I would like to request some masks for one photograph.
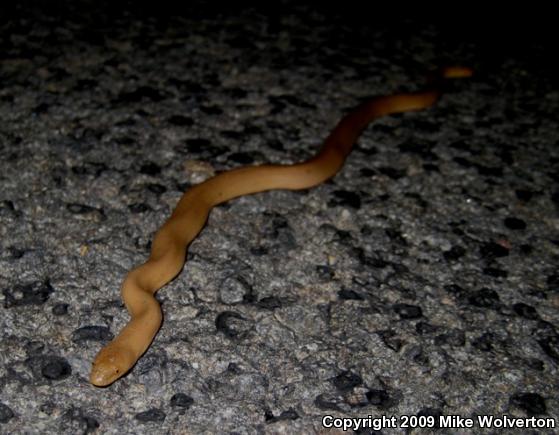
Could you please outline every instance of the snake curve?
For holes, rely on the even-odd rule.
[[[334,176],[342,167],[355,142],[368,124],[375,119],[390,114],[427,108],[436,102],[441,94],[442,79],[472,76],[472,70],[464,67],[447,67],[440,70],[431,81],[431,85],[424,91],[376,97],[364,102],[342,118],[326,139],[318,153],[306,161],[290,165],[278,165],[272,164],[242,167],[221,173],[191,188],[184,193],[170,217],[156,233],[148,260],[128,273],[121,287],[121,296],[130,315],[130,320],[116,337],[99,351],[92,365],[89,382],[100,387],[108,386],[128,372],[149,347],[162,323],[162,310],[154,295],[159,289],[179,274],[184,265],[188,246],[204,227],[211,209],[219,204],[240,196],[276,189],[298,190],[313,187]]]

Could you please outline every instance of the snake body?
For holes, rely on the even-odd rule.
[[[188,246],[204,227],[211,209],[219,204],[240,196],[276,189],[286,189],[293,190],[311,188],[334,176],[341,168],[353,145],[365,127],[376,118],[395,113],[417,110],[431,106],[441,95],[440,85],[443,79],[471,76],[472,72],[469,68],[451,67],[441,70],[425,91],[376,97],[364,102],[340,120],[338,124],[326,139],[318,154],[306,161],[290,165],[266,165],[243,167],[221,173],[189,189],[181,198],[171,216],[157,232],[153,241],[149,259],[143,264],[130,271],[122,284],[121,295],[131,319],[116,337],[99,351],[92,365],[90,381],[95,386],[108,386],[130,370],[151,344],[162,323],[162,310],[154,296],[155,292],[179,274],[184,265]]]

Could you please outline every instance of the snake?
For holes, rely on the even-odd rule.
[[[204,227],[213,207],[237,197],[277,189],[295,190],[306,189],[319,185],[338,173],[362,132],[373,120],[386,115],[423,109],[433,105],[442,94],[443,85],[446,79],[470,77],[474,71],[468,67],[453,66],[442,68],[432,74],[424,90],[373,97],[366,100],[342,118],[324,141],[317,154],[303,162],[292,164],[266,164],[241,167],[222,172],[190,188],[183,194],[171,215],[155,234],[148,260],[130,271],[125,278],[121,287],[121,297],[131,318],[118,335],[98,352],[92,364],[90,375],[90,383],[98,387],[106,387],[129,372],[150,346],[162,324],[163,314],[159,303],[154,296],[157,291],[180,273],[184,266],[188,247]]]

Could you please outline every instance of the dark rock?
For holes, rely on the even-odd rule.
[[[218,331],[223,333],[227,337],[232,339],[237,338],[242,338],[247,335],[250,330],[252,323],[238,313],[230,311],[225,311],[216,316],[215,324]]]
[[[336,394],[336,395],[325,393],[318,395],[315,399],[315,406],[319,409],[323,411],[333,410],[336,411],[341,411],[344,404],[343,398]]]
[[[138,375],[142,375],[147,374],[153,371],[164,370],[168,363],[168,359],[167,354],[163,351],[153,351],[141,357],[135,367],[135,373]]]
[[[132,138],[134,137],[126,136],[120,136],[118,137],[117,137],[113,140],[119,145],[124,145],[124,146],[128,145],[132,145],[136,143],[136,139]]]
[[[299,414],[293,409],[291,408],[287,410],[282,412],[279,416],[275,417],[270,412],[265,414],[266,423],[270,424],[274,423],[278,421],[287,420],[295,420],[299,418]]]
[[[548,276],[546,280],[547,286],[548,284],[548,289],[549,291],[559,293],[559,273],[553,273]]]
[[[456,284],[450,284],[444,286],[444,290],[448,293],[455,296],[459,299],[463,299],[467,296],[467,291],[458,285]]]
[[[378,172],[373,169],[369,168],[361,168],[359,172],[362,177],[372,177],[376,175],[377,173]]]
[[[32,283],[21,285],[17,284],[11,289],[3,289],[3,293],[5,298],[4,303],[4,308],[9,308],[18,306],[35,305],[43,305],[54,291],[53,287],[51,285],[49,280],[41,282],[37,281]]]
[[[34,355],[26,359],[25,363],[31,370],[36,378],[37,379],[62,380],[70,376],[72,372],[71,366],[65,358],[54,355]]]
[[[233,153],[228,156],[228,160],[232,162],[237,163],[244,165],[248,165],[254,163],[254,159],[249,153],[243,152],[235,152],[237,153]]]
[[[421,335],[424,335],[431,334],[441,329],[437,326],[424,321],[420,321],[416,323],[415,328],[417,332]]]
[[[538,415],[545,414],[547,411],[545,400],[542,396],[536,393],[522,392],[513,395],[510,399],[510,404],[519,408],[523,409],[527,414],[532,415]]]
[[[422,312],[421,307],[404,303],[400,303],[393,306],[394,311],[403,319],[416,319],[422,317]]]
[[[381,167],[377,169],[381,174],[385,175],[394,180],[397,180],[406,176],[406,170],[402,170],[390,167]]]
[[[381,409],[386,409],[387,406],[391,404],[391,399],[387,391],[378,389],[372,389],[366,392],[366,396],[370,404],[376,406]]]
[[[244,131],[226,130],[222,130],[221,132],[220,130],[220,135],[227,139],[231,139],[237,141],[241,141],[244,137],[245,139],[245,133]]]
[[[492,267],[487,267],[483,269],[483,273],[488,276],[490,276],[496,278],[505,278],[508,276],[508,272],[504,270],[498,268]]]
[[[488,242],[483,244],[480,248],[480,254],[485,258],[490,259],[507,256],[509,255],[509,250],[501,245],[493,242]]]
[[[166,414],[161,410],[157,408],[151,408],[151,409],[136,414],[135,419],[143,423],[154,422],[162,422],[166,419]]]
[[[59,316],[67,314],[68,310],[69,304],[65,303],[60,303],[53,306],[52,311],[53,314]]]
[[[227,130],[223,130],[218,133],[226,139],[232,139],[236,141],[240,141],[245,137],[245,133],[243,131]]]
[[[268,248],[263,246],[259,246],[255,247],[251,247],[250,252],[252,255],[259,256],[263,256],[268,254],[269,252]]]
[[[142,164],[142,165],[139,170],[140,173],[153,176],[159,175],[161,172],[161,167],[157,164],[153,162],[149,162]]]
[[[395,228],[388,228],[386,229],[385,230],[385,234],[389,237],[391,241],[400,245],[401,246],[408,246],[408,242],[407,241],[403,236],[400,230]]]
[[[487,352],[491,351],[494,347],[494,338],[492,334],[490,333],[485,333],[473,340],[472,341],[472,346],[483,352]]]
[[[522,200],[520,201],[528,202],[533,197],[534,193],[535,192],[525,189],[517,189],[515,192],[516,195],[518,199]]]
[[[191,126],[195,123],[194,122],[192,118],[181,115],[173,115],[168,118],[167,117],[167,122],[172,125],[177,126],[183,127],[186,126]]]
[[[75,424],[79,429],[81,434],[86,434],[93,433],[99,428],[100,424],[95,418],[88,415],[81,409],[73,407],[67,411],[63,414],[62,419],[69,421],[74,424],[69,429],[75,429]]]
[[[487,176],[489,176],[497,178],[501,178],[503,175],[503,167],[490,167],[477,164],[476,167],[480,175]]]
[[[88,206],[88,205],[76,203],[68,203],[70,204],[66,204],[66,206],[67,210],[71,212],[73,214],[78,214],[78,215],[96,212],[99,210],[94,207]]]
[[[360,209],[361,205],[361,199],[359,195],[355,192],[343,190],[337,190],[332,193],[335,198],[328,202],[329,207],[340,206],[347,206],[356,209]]]
[[[74,90],[79,91],[88,91],[98,87],[98,81],[94,79],[90,79],[89,78],[85,79],[79,79],[74,87]]]
[[[159,195],[166,192],[167,190],[168,189],[164,186],[160,184],[154,183],[147,183],[146,186],[147,190],[158,195]]]
[[[146,100],[157,102],[163,100],[165,97],[163,93],[152,87],[148,86],[141,86],[136,89],[132,91],[120,93],[113,101],[113,103],[118,104],[124,104],[137,103]]]
[[[517,303],[512,306],[512,307],[515,313],[518,315],[527,319],[536,320],[540,318],[535,308],[529,305],[522,303]]]
[[[398,353],[402,347],[404,343],[402,339],[398,337],[397,333],[392,330],[385,330],[381,331],[377,331],[377,333],[382,340],[385,345],[389,348]]]
[[[497,292],[493,290],[485,288],[482,288],[471,295],[468,300],[471,305],[482,308],[498,308],[501,304],[499,296]]]
[[[61,358],[57,359],[54,359],[47,363],[43,366],[41,372],[44,377],[51,380],[60,380],[70,376],[72,372],[71,367],[67,361]]]
[[[427,172],[439,172],[440,174],[440,169],[438,165],[427,163],[422,165],[424,170]]]
[[[0,202],[0,216],[3,217],[9,217],[13,218],[18,217],[19,213],[16,210],[13,202],[9,200],[3,200],[1,201]]]
[[[4,424],[14,417],[14,413],[11,408],[4,404],[0,402],[0,423]]]
[[[186,394],[182,393],[176,393],[171,397],[170,404],[173,407],[179,408],[188,409],[191,407],[194,402],[194,399]]]
[[[443,334],[439,335],[435,339],[435,344],[440,345],[446,344],[452,346],[457,347],[461,347],[465,345],[466,339],[465,332],[461,330],[457,329],[453,329]]]
[[[35,115],[40,115],[45,113],[50,109],[51,105],[45,102],[43,102],[39,104],[32,110],[32,113]]]
[[[75,166],[71,168],[72,172],[78,175],[88,175],[98,177],[102,173],[108,169],[106,164],[102,162],[93,162],[89,161],[84,163],[80,166]]]
[[[461,246],[453,246],[453,247],[443,253],[445,260],[450,261],[455,261],[462,257],[463,257],[466,252],[466,250]]]
[[[223,110],[221,107],[217,106],[201,106],[200,109],[203,112],[208,115],[219,115],[223,114]]]
[[[258,306],[264,309],[272,310],[283,307],[282,300],[274,296],[270,296],[261,299],[257,302],[257,306]]]
[[[334,271],[330,266],[324,265],[316,265],[315,269],[321,282],[325,282],[330,280],[335,276],[335,272]]]
[[[296,248],[297,246],[296,240],[293,234],[293,231],[287,219],[282,214],[270,212],[272,213],[265,213],[266,220],[263,226],[262,230],[264,237],[275,241],[274,245],[277,247],[281,246],[282,249],[291,250]]]
[[[416,154],[426,160],[433,161],[437,160],[438,156],[432,151],[434,144],[430,142],[424,141],[414,140],[412,141],[408,141],[401,144],[397,147],[401,150],[399,151]]]
[[[104,326],[85,326],[75,330],[72,335],[72,341],[76,343],[83,341],[109,341],[113,339],[113,335],[108,327]]]
[[[361,248],[355,248],[354,253],[357,257],[360,262],[363,266],[368,266],[379,269],[383,269],[391,264],[381,258],[371,256],[365,253],[365,251]]]
[[[340,300],[364,300],[364,298],[358,293],[352,290],[344,289],[343,289],[338,292],[338,296]]]
[[[556,362],[559,363],[559,335],[545,335],[538,338],[537,341],[540,346],[545,353]]]
[[[362,378],[357,374],[350,371],[344,371],[331,380],[332,382],[337,389],[342,392],[346,392],[352,390],[353,388],[362,384]]]
[[[514,230],[524,230],[526,227],[526,222],[521,219],[520,219],[513,217],[508,217],[504,219],[504,225],[508,228]]]
[[[236,99],[236,100],[245,98],[248,94],[246,90],[239,88],[234,87],[236,88],[231,88],[226,90],[226,92],[231,98]]]
[[[186,144],[187,148],[190,153],[200,153],[206,150],[210,147],[211,147],[211,143],[208,139],[200,138],[193,138],[195,139],[190,139],[186,140]]]
[[[128,206],[128,208],[132,213],[137,214],[146,212],[151,210],[150,206],[144,203],[133,203]]]
[[[24,249],[20,249],[12,246],[7,249],[7,250],[12,258],[15,259],[19,259],[23,257],[27,251]]]

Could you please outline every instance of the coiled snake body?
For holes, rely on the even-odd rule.
[[[188,245],[202,229],[212,208],[221,203],[240,196],[275,189],[303,189],[315,186],[334,176],[341,168],[353,145],[365,127],[376,118],[389,114],[417,110],[431,106],[441,95],[440,85],[443,78],[469,77],[472,73],[471,69],[459,67],[449,67],[441,70],[426,91],[377,97],[368,100],[342,118],[327,138],[319,152],[313,157],[301,163],[290,165],[267,165],[244,167],[221,173],[206,181],[193,187],[184,194],[170,217],[155,235],[149,259],[143,264],[132,270],[125,279],[121,289],[122,298],[131,317],[129,321],[116,338],[99,351],[92,365],[90,382],[97,386],[108,386],[129,371],[150,345],[161,325],[162,315],[160,305],[154,297],[155,292],[175,277],[183,269]]]

